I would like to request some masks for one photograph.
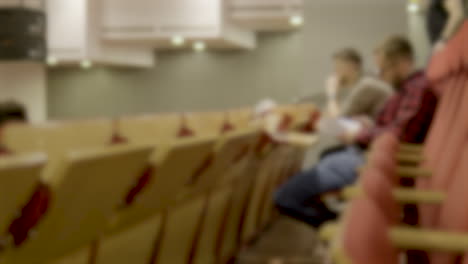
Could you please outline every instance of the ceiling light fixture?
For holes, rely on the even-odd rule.
[[[297,27],[302,26],[304,23],[304,18],[302,16],[298,15],[293,15],[295,16],[291,16],[289,22],[292,26]]]
[[[412,2],[408,4],[407,9],[408,12],[414,14],[418,13],[420,10],[420,6],[419,4],[415,2]]]
[[[205,43],[201,41],[198,41],[193,44],[193,49],[197,52],[202,52],[206,50],[206,45]]]
[[[53,67],[57,65],[58,63],[58,59],[56,57],[52,56],[48,56],[46,61],[47,65]]]
[[[171,38],[171,44],[174,46],[179,47],[185,44],[185,40],[184,37],[180,36],[175,36]]]
[[[93,63],[89,60],[83,60],[80,64],[80,66],[84,69],[90,69],[93,65]]]

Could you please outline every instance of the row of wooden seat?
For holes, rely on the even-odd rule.
[[[458,263],[468,263],[468,197],[467,193],[468,183],[468,150],[467,146],[468,124],[466,117],[468,102],[468,22],[466,22],[454,39],[449,42],[445,50],[435,55],[429,68],[429,75],[440,96],[440,102],[428,137],[424,146],[410,145],[403,146],[390,134],[381,136],[374,144],[368,158],[366,166],[361,172],[359,187],[348,188],[343,195],[352,200],[345,214],[338,224],[328,224],[321,230],[322,238],[331,241],[331,253],[335,263],[399,263],[399,253],[407,250],[407,263],[453,264]],[[402,188],[399,186],[402,166],[411,171],[410,175],[415,186]],[[401,164],[410,160],[410,164]],[[408,224],[417,226],[409,228]],[[401,219],[402,213],[406,218]]]
[[[273,191],[280,182],[300,168],[304,154],[302,149],[273,141],[253,119],[252,109],[241,109],[224,112],[211,112],[150,115],[120,118],[116,120],[101,119],[80,121],[52,122],[37,125],[11,124],[3,128],[0,142],[11,153],[0,158],[1,210],[0,227],[4,232],[0,250],[0,263],[169,263],[224,263],[232,257],[242,244],[252,239],[273,217],[271,198]],[[281,118],[281,130],[297,130],[312,132],[318,111],[313,105],[288,105],[274,109]]]

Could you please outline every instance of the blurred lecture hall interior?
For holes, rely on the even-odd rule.
[[[468,264],[468,0],[0,0],[0,264]]]

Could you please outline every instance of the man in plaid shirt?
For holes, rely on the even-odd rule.
[[[433,114],[438,100],[432,91],[428,82],[423,72],[416,72],[409,77],[401,86],[400,90],[392,97],[388,101],[380,114],[377,118],[375,125],[361,131],[355,138],[356,142],[363,146],[367,146],[375,137],[383,132],[390,131],[399,137],[401,141],[411,143],[423,143],[428,129],[431,123]]]
[[[281,186],[275,196],[275,203],[279,210],[284,214],[297,219],[315,227],[320,226],[323,222],[336,218],[335,214],[326,208],[320,200],[320,194],[341,189],[346,186],[354,183],[357,177],[357,168],[364,164],[363,150],[371,143],[374,138],[384,132],[391,132],[397,135],[403,142],[422,143],[426,135],[433,117],[437,102],[436,98],[432,91],[429,83],[422,72],[415,71],[413,50],[408,40],[402,37],[396,36],[388,39],[381,44],[376,51],[376,61],[381,71],[382,79],[392,84],[396,92],[394,96],[389,99],[374,124],[366,122],[360,130],[346,133],[341,137],[343,142],[347,144],[345,148],[327,155],[313,168],[300,173]]]

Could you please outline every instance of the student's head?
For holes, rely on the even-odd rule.
[[[391,84],[396,88],[400,87],[401,82],[405,80],[414,70],[414,53],[412,45],[407,38],[400,36],[391,36],[378,45],[375,50],[374,57],[376,65],[379,69],[380,75],[383,80]]]
[[[346,83],[352,80],[361,74],[362,70],[362,58],[358,51],[352,48],[346,48],[336,52],[333,56],[334,62],[334,69],[335,73],[340,80]]]
[[[0,103],[0,126],[2,126],[9,122],[12,122],[17,121],[22,122],[27,120],[27,116],[26,111],[23,105],[19,103],[13,101],[10,101],[6,102]]]

